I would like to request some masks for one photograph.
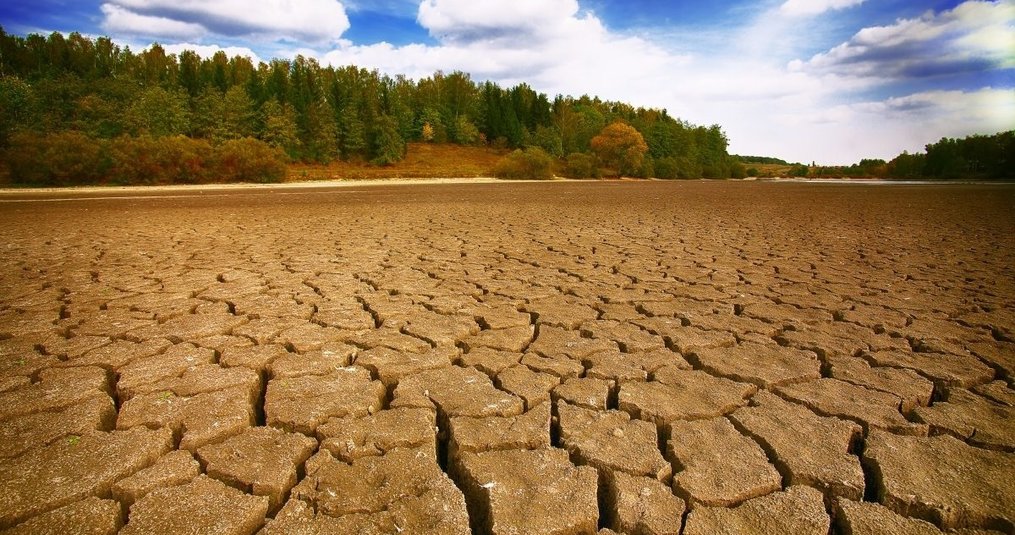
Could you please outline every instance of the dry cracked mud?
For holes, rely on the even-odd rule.
[[[887,185],[702,182],[562,182],[174,190],[0,192],[0,533],[419,533],[674,534],[723,533],[1015,533],[1015,187],[1008,185]]]

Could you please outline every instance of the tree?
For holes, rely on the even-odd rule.
[[[498,178],[515,179],[526,179],[545,180],[553,178],[552,166],[554,160],[544,151],[537,147],[529,147],[523,150],[516,150],[503,158],[496,164],[494,173]]]
[[[616,170],[619,175],[637,175],[642,168],[643,160],[648,148],[642,136],[636,129],[625,123],[617,121],[604,128],[601,133],[592,139],[590,143],[592,149],[604,166]]]
[[[372,135],[371,149],[373,158],[372,163],[379,165],[390,165],[403,159],[405,155],[406,145],[399,131],[397,121],[390,116],[382,115],[376,120]]]
[[[341,114],[339,124],[339,129],[341,141],[341,151],[344,159],[365,156],[368,148],[366,126],[360,117],[356,106],[350,104],[345,107]]]
[[[1,76],[0,81],[0,147],[5,146],[11,133],[25,126],[30,122],[33,112],[33,95],[32,88],[25,82],[17,76]]]
[[[549,154],[557,158],[563,157],[563,147],[560,134],[556,127],[548,126],[550,127],[540,125],[536,127],[531,139],[532,145],[540,147]]]
[[[271,146],[281,148],[291,158],[296,158],[301,150],[294,110],[290,106],[281,104],[276,100],[268,100],[262,107],[262,111],[264,127],[260,137]]]
[[[147,133],[156,137],[179,135],[187,133],[190,126],[190,120],[186,97],[184,93],[168,91],[159,86],[153,86],[143,91],[138,99],[133,103],[128,111],[128,123],[135,134]]]

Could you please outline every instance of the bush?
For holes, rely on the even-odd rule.
[[[564,173],[568,178],[577,179],[599,178],[598,168],[594,157],[590,155],[582,153],[572,153],[567,156]]]
[[[655,177],[662,179],[678,179],[679,165],[676,159],[672,157],[663,157],[655,161]]]
[[[281,148],[273,147],[262,141],[248,137],[224,142],[215,151],[213,175],[218,180],[228,182],[256,182],[260,183],[279,182],[286,176],[286,155]]]
[[[8,148],[3,154],[13,183],[36,186],[64,186],[94,183],[101,180],[108,165],[104,143],[74,130],[45,135],[23,132],[17,132],[10,136]]]
[[[494,173],[498,178],[513,179],[528,179],[545,180],[553,178],[552,168],[554,160],[544,151],[537,147],[529,147],[524,150],[516,150],[500,160],[495,166]]]
[[[136,137],[122,137],[114,139],[110,144],[111,167],[107,176],[110,181],[120,184],[163,184],[208,182],[212,177],[210,171],[212,156],[212,147],[207,141],[194,139],[184,136],[175,136],[159,138],[144,135]]]
[[[750,167],[745,170],[747,176],[752,177],[759,177],[760,173],[758,169],[754,167]]]

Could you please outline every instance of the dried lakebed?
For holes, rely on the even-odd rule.
[[[845,186],[823,184],[615,183],[459,184],[167,191],[156,194],[5,193],[0,195],[0,525],[1,533],[482,533],[629,534],[1014,532],[1015,524],[1015,186]]]

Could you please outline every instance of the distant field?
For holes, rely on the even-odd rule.
[[[411,178],[464,178],[486,176],[492,176],[493,167],[509,150],[484,147],[475,147],[446,144],[409,143],[406,156],[402,161],[390,166],[377,166],[364,162],[354,162],[336,161],[326,165],[292,164],[289,169],[288,180],[293,181],[346,179]]]

